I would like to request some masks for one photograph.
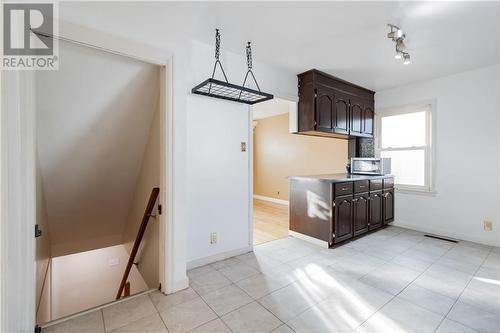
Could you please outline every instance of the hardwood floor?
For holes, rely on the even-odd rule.
[[[255,245],[263,243],[288,236],[289,225],[288,212],[288,206],[257,199],[254,199],[253,204],[254,211],[253,214],[253,244]]]

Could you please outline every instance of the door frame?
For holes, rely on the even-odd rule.
[[[2,111],[0,117],[0,189],[0,269],[0,331],[32,331],[36,321],[36,306],[35,247],[34,226],[36,222],[36,185],[35,170],[36,144],[35,79],[36,71],[11,71],[7,73],[0,71],[1,102]],[[59,21],[59,34],[54,38],[145,62],[159,66],[161,75],[160,82],[160,188],[159,203],[163,208],[163,214],[159,216],[160,232],[159,278],[162,292],[172,293],[181,287],[174,281],[175,273],[174,223],[173,186],[173,137],[173,64],[174,58],[172,52],[158,49],[118,36],[104,33],[63,21]],[[16,291],[9,294],[9,290]]]
[[[248,220],[249,240],[248,245],[253,248],[253,210],[254,188],[253,186],[254,182],[254,128],[259,125],[254,125],[253,114],[253,105],[249,105],[249,144],[248,142],[249,150],[249,178],[248,176],[249,184],[248,186],[249,190],[249,213]],[[288,114],[289,116],[289,133],[298,133],[298,97],[294,97],[287,95],[274,94],[274,99],[278,99],[288,104],[289,108]]]

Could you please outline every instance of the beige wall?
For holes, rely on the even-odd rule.
[[[281,199],[288,200],[288,182],[287,177],[293,175],[306,175],[345,172],[345,167],[347,160],[347,140],[291,134],[288,131],[288,113],[258,120],[254,131],[254,194]]]
[[[36,217],[37,223],[42,231],[42,236],[37,238],[36,239],[36,301],[37,323],[44,323],[50,320],[50,271],[51,241],[47,215],[45,199],[41,175],[38,159],[37,158],[36,173]]]
[[[143,158],[140,172],[134,193],[123,235],[123,242],[129,253],[130,253],[142,219],[152,188],[160,185],[160,127],[159,110],[155,114],[149,133],[148,141]],[[144,279],[150,288],[157,288],[159,285],[159,223],[158,219],[150,218],[147,229],[141,244],[140,252],[136,258],[137,266]]]
[[[52,263],[52,320],[110,302],[115,299],[129,256],[123,245],[110,247],[53,258]],[[133,264],[129,277],[130,285],[132,294],[147,290],[148,287]]]

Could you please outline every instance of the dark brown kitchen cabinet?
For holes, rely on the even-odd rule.
[[[335,224],[334,229],[334,243],[340,242],[347,239],[352,238],[353,234],[352,221],[352,211],[353,199],[352,195],[336,197],[334,203],[334,212],[335,216],[334,221]]]
[[[334,97],[333,90],[321,87],[318,87],[316,95],[316,128],[321,131],[329,132],[333,130],[333,123],[332,123],[334,115]]]
[[[367,191],[366,193],[356,194],[353,200],[353,236],[357,236],[364,233],[368,231],[369,211],[368,206],[369,208],[369,200],[368,202],[369,195]]]
[[[383,191],[370,192],[369,213],[369,230],[373,230],[378,228],[383,225]]]
[[[363,127],[364,123],[363,116],[364,115],[363,104],[360,100],[355,99],[351,99],[350,102],[350,134],[353,135],[357,135],[359,136],[363,134]]]
[[[383,223],[386,224],[393,221],[394,219],[394,189],[387,189],[383,191]]]
[[[349,112],[350,107],[349,96],[339,93],[335,93],[335,106],[333,116],[333,132],[340,134],[349,134]]]
[[[373,137],[374,131],[374,108],[373,101],[369,102],[364,105],[362,121],[363,122],[363,126],[362,135],[368,137]]]
[[[314,69],[298,75],[299,101],[298,106],[298,133],[307,135],[328,136],[344,138],[359,137],[373,137],[374,127],[374,92]]]
[[[355,176],[347,174],[338,174],[336,175],[304,176],[290,177],[290,203],[289,207],[290,227],[290,232],[315,238],[328,243],[329,247],[377,229],[392,221],[394,217],[394,179],[390,176]]]

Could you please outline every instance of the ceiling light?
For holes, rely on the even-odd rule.
[[[396,51],[399,52],[403,52],[403,54],[406,50],[407,49],[402,38],[399,38],[396,42]]]
[[[398,27],[389,23],[390,31],[386,36],[394,42],[395,42],[395,50],[396,52],[394,57],[397,61],[402,59],[404,64],[406,65],[410,64],[410,56],[408,52],[407,53],[407,48],[404,42],[406,36],[404,32]]]
[[[410,54],[406,53],[404,53],[403,56],[403,64],[406,65],[410,64],[411,63],[410,58]]]

